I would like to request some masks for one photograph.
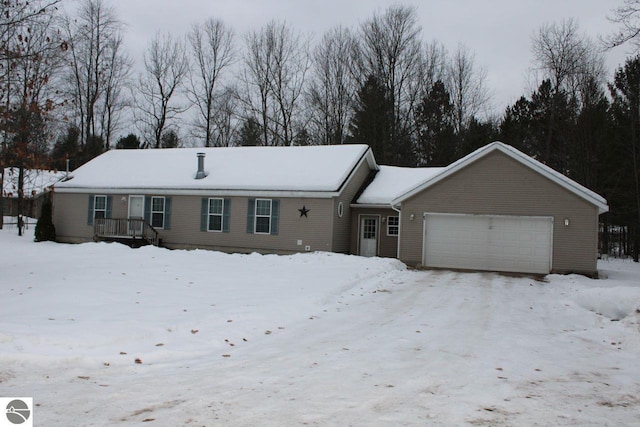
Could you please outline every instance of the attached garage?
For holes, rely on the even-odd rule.
[[[423,256],[422,265],[429,267],[478,270],[484,270],[546,274],[551,271],[553,223],[553,217],[510,216],[498,215],[476,215],[425,213],[424,218]]]
[[[439,170],[421,183],[391,200],[391,208],[399,213],[398,258],[409,265],[441,268],[545,274],[574,272],[597,276],[598,227],[599,215],[608,211],[606,199],[512,147],[500,142],[494,142]]]

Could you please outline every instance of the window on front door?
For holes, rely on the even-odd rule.
[[[363,238],[366,239],[375,239],[376,237],[376,228],[377,222],[376,224],[376,219],[370,218],[366,218],[364,223],[363,230]]]

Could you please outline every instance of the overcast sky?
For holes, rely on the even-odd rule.
[[[145,45],[158,30],[168,30],[177,35],[185,34],[191,25],[211,16],[221,19],[239,34],[251,29],[258,29],[272,19],[284,20],[300,31],[312,33],[317,41],[326,30],[338,25],[355,28],[374,13],[394,4],[399,4],[416,6],[424,41],[438,40],[451,52],[462,42],[476,54],[476,64],[486,68],[488,86],[493,95],[493,109],[500,114],[519,97],[530,92],[527,79],[531,65],[530,43],[532,34],[545,23],[558,22],[565,18],[575,18],[583,32],[595,38],[599,35],[610,33],[617,27],[606,19],[613,8],[621,4],[623,0],[405,0],[401,1],[381,0],[109,0],[128,27],[125,39],[128,52],[140,66]],[[623,64],[630,48],[622,47],[606,53],[610,77],[617,67]]]

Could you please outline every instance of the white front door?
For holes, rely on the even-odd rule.
[[[377,244],[378,222],[378,217],[361,217],[360,236],[360,248],[359,255],[367,257],[372,257],[377,255]]]
[[[144,219],[144,196],[129,196],[128,219]],[[129,234],[134,235],[140,235],[142,231],[142,223],[134,222],[129,224]]]
[[[139,219],[143,219],[144,215],[144,196],[129,196],[129,203],[128,218]]]

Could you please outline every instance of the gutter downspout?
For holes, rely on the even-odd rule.
[[[394,211],[398,212],[398,219],[399,217],[398,226],[399,230],[398,234],[397,249],[397,254],[396,258],[400,261],[400,244],[401,240],[402,220],[401,209],[395,207],[391,202],[391,207]]]

